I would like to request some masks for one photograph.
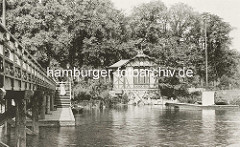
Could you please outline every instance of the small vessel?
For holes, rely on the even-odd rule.
[[[169,108],[185,109],[194,109],[198,110],[203,109],[228,109],[239,108],[239,105],[202,105],[198,104],[182,103],[174,103],[168,102],[164,105]]]
[[[82,112],[83,111],[83,107],[79,105],[75,104],[71,106],[72,110],[74,114],[78,114]]]

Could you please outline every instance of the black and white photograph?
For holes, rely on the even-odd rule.
[[[240,147],[240,0],[235,0],[0,0],[0,147]]]

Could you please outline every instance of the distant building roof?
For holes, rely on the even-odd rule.
[[[127,64],[129,62],[135,59],[136,58],[150,58],[148,59],[153,60],[153,58],[148,56],[149,55],[144,54],[142,50],[137,52],[139,53],[134,57],[130,59],[121,60],[115,63],[109,67],[107,68],[115,68],[122,67],[122,66]]]
[[[141,57],[145,58],[154,59],[148,56],[149,55],[144,54],[142,50],[138,51],[138,54],[134,57],[131,59],[130,60]]]
[[[129,60],[121,60],[117,62],[110,66],[109,68],[116,68],[120,67],[125,64],[128,63]]]

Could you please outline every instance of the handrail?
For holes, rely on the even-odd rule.
[[[22,81],[28,81],[30,84],[30,81],[36,85],[51,89],[55,89],[56,85],[56,81],[51,77],[47,77],[47,71],[41,67],[41,66],[34,58],[25,48],[0,22],[0,45],[2,45],[3,46],[1,51],[0,52],[0,56],[3,60],[2,67],[8,70],[0,71],[0,75],[2,71],[4,75],[18,79]],[[29,75],[31,79],[27,79]],[[11,74],[10,74],[6,72],[11,72]],[[18,73],[15,72],[18,71]]]

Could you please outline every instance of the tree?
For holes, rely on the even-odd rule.
[[[162,66],[169,66],[174,68],[183,67],[188,67],[194,69],[194,77],[183,80],[179,80],[189,85],[200,85],[200,81],[205,80],[205,52],[203,48],[204,34],[205,25],[204,20],[207,24],[207,36],[209,67],[209,81],[212,82],[220,81],[222,76],[232,77],[229,75],[235,75],[239,71],[234,70],[238,64],[239,57],[235,51],[228,49],[231,41],[229,34],[232,29],[231,26],[216,15],[206,13],[200,14],[196,12],[190,7],[182,3],[178,3],[167,9],[162,2],[158,1],[140,5],[141,6],[135,8],[133,13],[131,16],[131,20],[130,24],[132,27],[132,38],[138,39],[143,37],[146,40],[145,45],[144,52],[156,58],[158,63]],[[166,83],[171,83],[165,79]],[[165,29],[158,29],[163,28]]]
[[[27,50],[36,57],[41,64],[45,67],[50,66],[60,66],[65,68],[68,63],[71,67],[104,68],[124,58],[128,59],[136,55],[137,51],[141,49],[150,56],[156,58],[156,61],[159,65],[173,68],[186,67],[190,68],[194,70],[194,78],[182,79],[178,79],[180,85],[184,84],[198,86],[205,76],[205,52],[203,49],[204,33],[205,23],[207,26],[207,39],[209,66],[209,81],[218,83],[215,81],[227,83],[225,79],[236,79],[239,71],[235,70],[239,62],[239,54],[235,51],[229,48],[231,41],[229,34],[232,29],[230,25],[217,16],[212,14],[206,13],[200,14],[185,4],[179,2],[168,9],[162,1],[155,1],[140,5],[133,9],[133,13],[129,16],[124,16],[122,12],[114,8],[110,0],[42,0],[42,4],[37,0],[33,1],[29,0],[22,1],[12,0],[7,3],[7,26],[11,33],[25,45]],[[166,84],[172,83],[165,79]],[[230,83],[235,82],[229,80]]]
[[[9,4],[12,8],[7,10],[7,26],[11,33],[18,39],[19,39],[30,53],[36,56],[36,57],[43,67],[48,67],[55,56],[67,54],[64,50],[69,44],[70,37],[69,36],[66,28],[63,24],[66,18],[69,14],[68,6],[67,2],[61,1],[57,1],[53,0],[43,1],[43,3],[39,3],[39,1],[33,1],[29,0],[25,1],[18,1],[12,0]]]
[[[160,1],[156,1],[154,2],[150,2],[139,6],[134,8],[133,12],[129,19],[130,19],[130,24],[132,31],[133,32],[132,37],[136,39],[146,39],[147,41],[148,42],[153,43],[157,43],[159,38],[162,37],[163,34],[165,34],[166,30],[167,12],[166,14],[167,7]]]
[[[114,8],[112,3],[108,0],[89,1],[89,0],[66,1],[62,0],[46,0],[41,3],[38,1],[16,1],[14,0],[8,3],[9,8],[8,11],[8,23],[7,25],[12,34],[24,44],[31,54],[35,55],[39,62],[45,67],[52,65],[51,62],[56,61],[60,62],[59,65],[64,67],[68,62],[72,66],[92,65],[94,67],[103,66],[107,66],[122,58],[123,52],[120,44],[126,41],[126,30],[125,25],[126,21],[123,14]],[[118,49],[119,47],[119,51],[115,51]]]

